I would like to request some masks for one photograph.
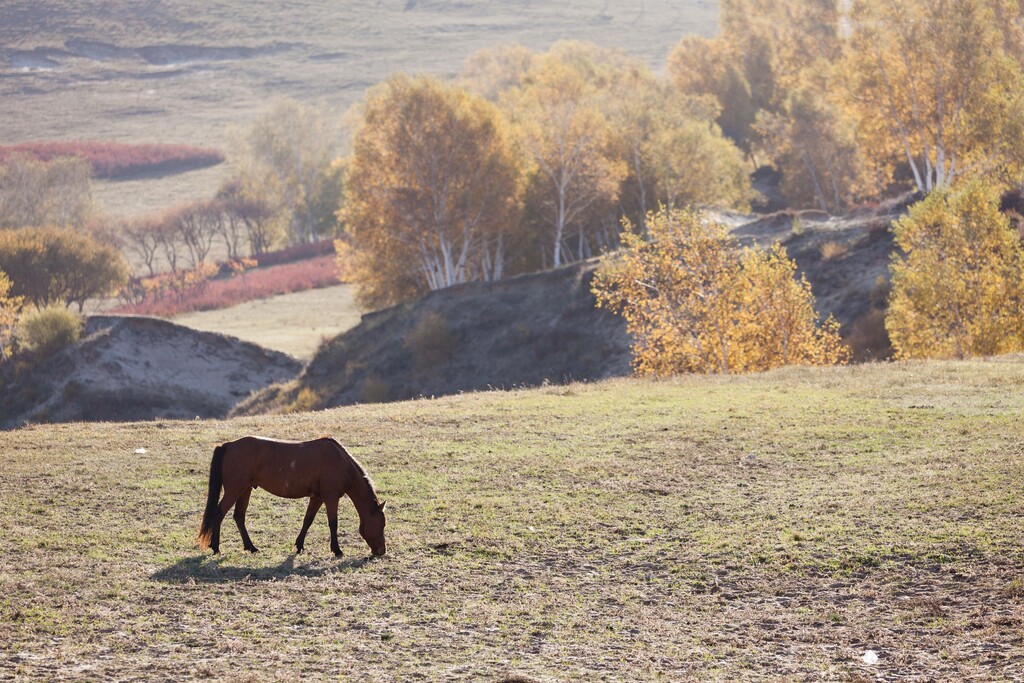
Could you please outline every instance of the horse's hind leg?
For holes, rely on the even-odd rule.
[[[210,544],[211,549],[215,555],[219,552],[219,546],[221,526],[223,520],[242,492],[233,488],[229,488],[225,484],[224,491],[224,495],[218,507],[218,515],[212,529]]]
[[[331,550],[336,557],[342,557],[342,552],[338,543],[337,528],[337,518],[339,498],[335,496],[333,497],[325,497],[324,501],[327,513],[330,535]]]
[[[252,542],[247,532],[245,524],[245,517],[252,490],[251,488],[247,488],[237,499],[233,516],[242,538],[244,549],[252,553],[257,553],[258,549]]]
[[[322,499],[313,494],[310,498],[306,513],[303,522],[301,530],[295,542],[296,553],[300,554],[303,552],[306,535],[323,503]]]

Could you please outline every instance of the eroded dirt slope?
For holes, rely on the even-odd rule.
[[[589,286],[599,262],[594,260],[553,271],[489,283],[473,283],[430,293],[422,299],[364,316],[360,325],[324,345],[297,380],[268,388],[238,408],[238,413],[255,413],[345,405],[366,401],[386,401],[493,388],[506,388],[621,376],[630,373],[630,343],[623,319],[597,308]]]
[[[29,422],[120,421],[165,418],[223,417],[240,399],[268,384],[294,376],[302,365],[290,356],[219,334],[200,332],[154,318],[94,316],[88,320],[85,339],[34,366],[15,375],[12,368],[1,378],[3,402],[0,411],[0,427],[11,428]]]

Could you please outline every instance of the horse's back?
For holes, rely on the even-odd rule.
[[[281,497],[295,498],[321,495],[323,489],[335,490],[343,485],[342,459],[338,451],[339,446],[331,440],[323,439],[301,442],[284,441],[252,436],[247,436],[225,444],[224,469],[226,481],[230,475],[239,485],[258,487]]]

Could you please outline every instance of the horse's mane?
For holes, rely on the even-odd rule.
[[[372,499],[379,508],[380,502],[374,484],[368,473],[358,460],[353,456],[335,439],[331,437],[321,437],[334,444],[338,449],[352,464],[365,483],[371,495]]]

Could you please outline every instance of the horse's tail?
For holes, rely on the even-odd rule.
[[[213,528],[219,511],[219,500],[222,484],[223,460],[226,449],[225,444],[215,447],[211,462],[208,493],[206,506],[201,525],[197,537],[198,546],[204,549],[210,547]]]

